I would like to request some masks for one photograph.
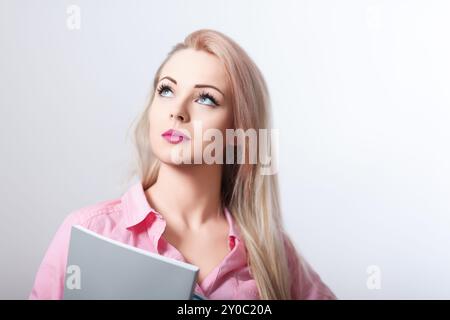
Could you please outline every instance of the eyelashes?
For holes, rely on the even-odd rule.
[[[219,106],[219,104],[214,96],[209,93],[205,91],[203,91],[198,94],[197,99],[204,99],[204,100],[208,99],[212,102],[214,106]],[[157,91],[160,96],[164,97],[166,96],[161,94],[166,91],[171,91],[169,92],[173,93],[173,90],[171,86],[163,83],[158,86]],[[211,106],[211,104],[200,103],[203,104]]]
[[[206,91],[202,91],[198,96],[199,99],[208,99],[212,101],[215,106],[219,106],[219,104],[218,104],[216,99],[211,95],[207,92]]]
[[[161,84],[157,89],[158,94],[161,95],[163,91],[169,91],[173,93],[173,92],[172,88],[168,85],[164,84]]]

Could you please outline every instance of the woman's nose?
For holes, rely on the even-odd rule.
[[[181,101],[179,105],[174,105],[172,110],[170,110],[170,118],[173,119],[183,122],[185,122],[189,120],[188,117],[188,109],[187,111],[188,105],[187,107],[188,102],[186,98],[185,100]]]
[[[175,119],[183,122],[186,121],[187,117],[183,114],[180,112],[176,112],[178,113],[171,113],[170,115],[171,119],[175,118]]]

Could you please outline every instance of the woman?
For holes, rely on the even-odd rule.
[[[233,154],[232,161],[202,161],[208,154],[209,142],[204,137],[211,131],[225,135],[228,129],[250,130],[267,129],[271,127],[269,94],[262,74],[251,59],[238,44],[220,32],[204,29],[189,34],[184,41],[173,48],[156,72],[148,104],[138,119],[134,134],[137,151],[137,173],[140,182],[135,184],[118,199],[106,201],[74,211],[65,220],[57,232],[40,266],[30,298],[35,299],[62,299],[64,277],[71,225],[79,224],[105,236],[166,256],[197,265],[200,269],[195,292],[209,299],[337,299],[332,291],[322,282],[320,277],[300,255],[284,230],[280,208],[277,175],[264,173],[262,162],[236,161]],[[244,160],[254,149],[245,144],[245,140],[233,138],[214,149],[214,159],[224,160],[224,153],[240,150]]]

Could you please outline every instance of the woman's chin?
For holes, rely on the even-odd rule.
[[[161,162],[166,164],[169,165],[178,165],[180,166],[185,165],[189,165],[194,163],[194,161],[190,156],[179,154],[181,153],[174,152],[174,150],[169,150],[169,151],[155,155]]]

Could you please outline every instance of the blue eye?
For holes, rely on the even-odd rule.
[[[198,97],[199,97],[198,101],[204,101],[199,103],[212,106],[219,106],[216,99],[213,96],[206,92],[202,92]],[[210,101],[207,103],[202,103],[206,101]]]
[[[206,92],[203,92],[198,95],[198,99],[196,101],[200,103],[201,104],[210,106],[214,107],[219,106],[216,99],[210,94]],[[171,86],[167,84],[161,84],[157,89],[158,94],[163,97],[169,97],[173,96],[173,90]]]
[[[215,103],[209,98],[205,97],[200,97],[199,101],[201,102],[199,103],[211,105]],[[209,102],[204,102],[207,100],[209,100]]]
[[[172,93],[173,95],[173,91],[172,89],[169,85],[163,84],[161,84],[158,88],[157,90],[158,94],[165,97],[170,96],[169,94]]]

